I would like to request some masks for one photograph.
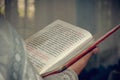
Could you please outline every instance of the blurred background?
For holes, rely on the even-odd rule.
[[[92,34],[97,36],[98,37],[102,35],[112,28],[119,24],[120,24],[120,0],[0,0],[0,14],[3,14],[9,23],[13,25],[13,26],[21,36],[25,39],[43,28],[52,22],[57,19],[60,19],[70,23],[84,28],[91,32]],[[118,31],[103,42],[99,45],[100,49],[100,50],[97,54],[93,56],[89,62],[89,63],[83,72],[79,77],[83,79],[84,80],[95,80],[93,79],[102,80],[107,80],[108,77],[110,73],[116,64],[118,64],[118,62],[120,58],[120,30]]]

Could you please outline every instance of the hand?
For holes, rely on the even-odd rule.
[[[90,53],[89,53],[83,57],[71,66],[68,68],[73,70],[79,75],[84,68],[87,64],[87,63],[91,56],[97,52],[98,50],[98,48],[93,49]]]

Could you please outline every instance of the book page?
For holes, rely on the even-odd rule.
[[[31,62],[32,62],[39,72],[43,72],[51,67],[56,63],[67,56],[68,55],[73,51],[79,46],[81,45],[81,46],[85,43],[89,42],[92,38],[92,35],[87,31],[83,29],[77,27],[68,23],[64,22],[60,20],[58,20],[54,22],[46,27],[42,30],[35,34],[31,37],[26,40],[27,47],[28,53],[28,57],[29,57]]]

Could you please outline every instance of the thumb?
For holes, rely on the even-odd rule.
[[[89,59],[90,59],[92,55],[96,53],[98,50],[98,48],[96,48],[94,49],[83,57],[71,66],[68,68],[74,70],[77,74],[81,74],[80,73],[86,65],[87,64]]]

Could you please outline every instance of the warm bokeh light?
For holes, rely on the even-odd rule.
[[[28,3],[28,16],[31,20],[33,18],[35,9],[34,4],[34,0],[29,0]]]
[[[28,0],[26,1],[27,3],[26,4],[28,5],[25,6],[25,0],[18,0],[18,8],[19,16],[23,18],[24,18],[26,13],[27,18],[31,18],[29,19],[33,18],[34,14],[34,9],[35,11],[34,6],[34,0]],[[26,10],[27,8],[26,12],[27,11],[25,14],[25,8]]]
[[[25,10],[24,0],[18,0],[18,8],[19,16],[23,18],[24,16],[24,8]]]
[[[5,8],[4,4],[4,0],[0,0],[0,13],[4,14],[4,10]]]

